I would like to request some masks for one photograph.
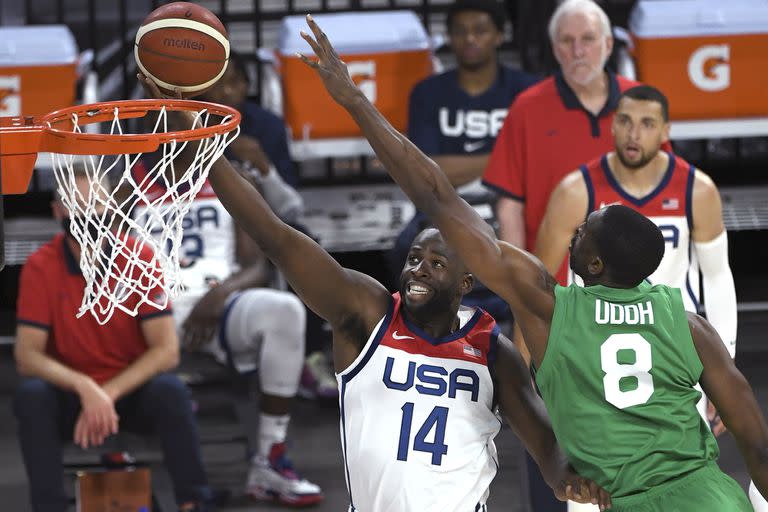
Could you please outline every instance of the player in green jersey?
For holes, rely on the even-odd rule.
[[[330,95],[353,116],[388,171],[419,209],[429,216],[475,275],[511,305],[539,373],[537,379],[558,436],[573,465],[613,493],[613,511],[702,511],[723,512],[752,510],[741,488],[715,466],[718,453],[713,437],[694,408],[699,395],[692,387],[699,381],[737,441],[755,484],[764,495],[768,493],[768,429],[749,385],[734,364],[716,332],[704,318],[684,311],[679,291],[664,286],[648,287],[643,280],[657,268],[664,251],[664,239],[655,224],[630,208],[615,205],[592,213],[576,232],[572,244],[572,264],[587,288],[560,287],[535,256],[496,239],[480,216],[458,196],[439,167],[389,124],[353,83],[344,64],[318,26],[308,18],[314,37],[303,34],[319,59],[301,58],[319,74]]]

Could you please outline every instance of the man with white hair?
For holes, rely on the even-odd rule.
[[[485,184],[502,194],[497,207],[502,239],[532,251],[540,222],[543,216],[550,193],[564,175],[581,163],[610,150],[612,146],[610,127],[620,92],[639,84],[606,70],[605,65],[613,47],[610,22],[604,11],[593,0],[565,0],[555,11],[549,23],[549,34],[559,69],[554,75],[533,86],[517,97],[498,137],[483,177]],[[564,284],[566,273],[564,264],[557,276]]]
[[[535,241],[551,192],[565,175],[582,163],[609,151],[613,145],[610,127],[620,94],[625,90],[640,84],[604,69],[613,47],[613,40],[609,18],[599,5],[591,0],[566,0],[557,7],[549,22],[549,36],[559,69],[554,75],[527,89],[515,99],[496,142],[483,176],[483,183],[500,194],[496,212],[500,226],[500,238],[533,253]],[[564,511],[563,505],[550,499],[535,465],[529,459],[529,487],[533,510]],[[567,285],[567,264],[564,258],[556,275],[561,284]],[[527,356],[527,350],[516,331],[515,342],[521,352]]]

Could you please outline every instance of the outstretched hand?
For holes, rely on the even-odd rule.
[[[593,481],[579,476],[570,465],[563,470],[561,477],[553,488],[556,497],[561,501],[565,501],[569,500],[574,502],[598,505],[601,511],[606,510],[611,508],[611,500],[608,492]]]
[[[327,90],[334,100],[342,106],[346,105],[361,93],[351,78],[346,65],[341,59],[325,34],[310,15],[306,16],[307,23],[314,36],[302,31],[301,36],[311,47],[319,60],[315,61],[302,54],[297,52],[296,56],[317,72]]]
[[[172,111],[168,117],[170,131],[180,131],[192,129],[194,124],[199,121],[198,117],[192,111],[186,110]],[[137,73],[137,77],[143,88],[147,98],[154,99],[175,99],[180,100],[184,99],[182,93],[178,88],[175,92],[175,95],[171,96],[163,93],[153,80],[141,73]]]
[[[180,90],[177,90],[175,96],[170,96],[162,92],[154,81],[142,73],[137,73],[137,77],[143,88],[146,96],[151,99],[182,99],[182,94]]]

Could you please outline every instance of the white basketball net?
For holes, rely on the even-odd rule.
[[[180,268],[180,250],[182,238],[182,222],[195,196],[204,185],[212,165],[239,133],[239,127],[231,132],[218,134],[196,142],[174,141],[161,145],[157,153],[157,161],[144,176],[133,176],[131,170],[141,157],[141,153],[112,156],[96,155],[83,157],[52,153],[53,166],[61,200],[73,219],[70,231],[81,248],[79,262],[86,284],[82,302],[77,315],[78,319],[89,311],[101,325],[109,321],[117,308],[135,317],[145,302],[161,310],[181,291]],[[195,127],[227,121],[204,110],[196,114]],[[167,110],[163,107],[158,114],[152,133],[168,132]],[[194,154],[191,164],[181,167],[177,158],[189,144],[198,144],[193,154],[191,147],[186,161]],[[76,187],[76,176],[84,173],[90,185],[87,197]],[[117,107],[110,125],[110,134],[123,134]],[[81,132],[76,115],[72,116],[76,132]],[[140,217],[131,217],[138,208],[144,209]],[[120,199],[116,191],[127,197]]]

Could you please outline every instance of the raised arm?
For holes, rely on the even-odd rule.
[[[271,210],[259,193],[233,169],[225,158],[220,158],[214,165],[208,178],[221,202],[241,227],[256,243],[271,261],[281,270],[292,287],[309,307],[333,326],[335,334],[334,342],[346,340],[360,348],[372,329],[385,313],[391,299],[390,295],[382,285],[368,276],[342,267],[312,239],[281,221]],[[343,331],[348,325],[360,326],[356,332]]]
[[[533,387],[528,369],[521,355],[507,338],[500,334],[498,338],[498,352],[494,370],[499,406],[504,417],[539,466],[546,481],[560,500],[567,498],[586,503],[600,503],[601,510],[610,506],[610,499],[607,492],[592,482],[576,475],[558,444],[543,402]],[[568,487],[583,489],[580,497],[565,492]]]
[[[455,188],[466,184],[481,178],[489,158],[489,154],[480,154],[474,155],[466,154],[437,155],[432,157]]]
[[[485,284],[508,302],[518,317],[531,315],[549,321],[554,306],[553,283],[540,263],[529,254],[497,240],[483,219],[465,202],[461,199],[439,167],[393,127],[376,109],[353,83],[344,64],[338,56],[326,36],[309,15],[307,21],[316,38],[301,33],[319,58],[318,63],[300,55],[304,62],[316,70],[333,99],[348,111],[360,127],[381,161],[390,174],[420,210],[431,218],[451,246],[458,251],[468,268]]]
[[[715,328],[725,344],[730,356],[735,358],[737,327],[737,302],[734,282],[728,259],[728,240],[722,216],[722,209],[719,191],[709,176],[698,170],[695,173],[693,189],[693,224],[692,237],[694,247],[702,274],[702,280],[704,295],[704,303],[708,320]]]
[[[312,310],[330,323],[334,330],[334,353],[337,367],[351,363],[359,352],[372,329],[385,314],[392,298],[383,285],[366,275],[343,267],[313,240],[280,220],[255,188],[232,167],[226,158],[222,157],[214,163],[209,175],[209,180],[222,204],[232,216],[240,228],[251,237],[268,258],[281,270],[293,289]],[[157,86],[142,75],[138,75],[146,91],[153,98],[163,97]]]
[[[704,368],[700,380],[701,385],[708,398],[714,403],[725,425],[735,438],[740,451],[755,484],[763,496],[768,496],[768,427],[752,390],[745,377],[736,367],[717,332],[710,323],[699,315],[688,313],[688,320],[691,333],[696,350]]]

